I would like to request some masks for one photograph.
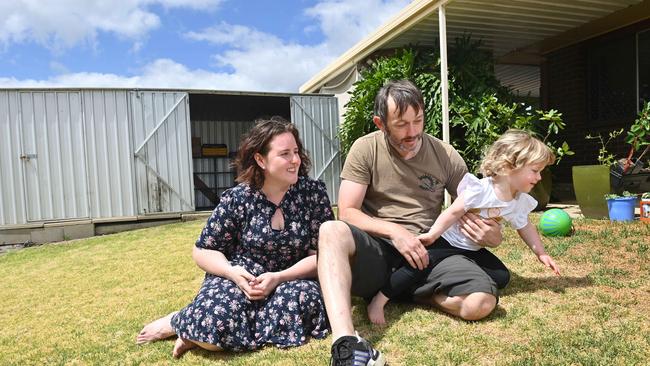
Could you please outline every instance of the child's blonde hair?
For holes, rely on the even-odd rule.
[[[496,141],[490,146],[483,159],[480,168],[481,173],[486,177],[490,177],[498,175],[505,169],[517,169],[526,165],[542,163],[549,166],[555,162],[555,156],[548,146],[528,132],[521,130],[513,129],[509,129]]]

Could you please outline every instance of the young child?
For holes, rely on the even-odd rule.
[[[473,242],[462,233],[457,222],[468,210],[474,212],[485,218],[493,219],[499,222],[508,221],[541,262],[559,275],[559,269],[551,257],[546,253],[540,237],[535,227],[528,219],[528,215],[537,205],[537,201],[528,194],[537,182],[541,181],[541,171],[556,160],[552,152],[544,143],[524,131],[511,129],[501,136],[488,150],[481,164],[481,171],[485,178],[479,179],[468,172],[458,185],[458,197],[451,206],[442,212],[428,232],[417,236],[423,245],[428,246],[429,264],[425,270],[419,270],[408,265],[403,266],[393,273],[387,283],[373,298],[368,306],[368,316],[374,324],[385,324],[384,306],[390,299],[394,298],[425,277],[432,268],[445,258],[457,254],[465,255],[476,262],[495,282],[499,289],[506,286],[510,278],[509,271],[501,261],[489,251]]]

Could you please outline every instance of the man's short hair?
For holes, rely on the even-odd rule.
[[[385,122],[386,124],[388,112],[388,100],[390,96],[396,104],[398,116],[400,116],[407,110],[409,106],[413,108],[417,114],[421,109],[424,113],[424,100],[421,92],[414,83],[409,80],[404,79],[402,80],[391,80],[384,84],[375,97],[374,110],[374,115],[378,116],[384,124]]]

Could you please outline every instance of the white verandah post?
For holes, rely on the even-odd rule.
[[[441,5],[438,9],[439,17],[439,31],[440,53],[441,86],[442,122],[443,141],[450,144],[449,119],[448,88],[447,48],[446,21],[445,5]],[[451,197],[447,191],[445,194],[445,206],[449,206],[451,203]]]

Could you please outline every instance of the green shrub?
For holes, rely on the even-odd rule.
[[[573,154],[565,142],[560,143],[553,139],[564,126],[560,113],[554,110],[546,111],[535,110],[527,104],[515,101],[515,97],[509,89],[501,85],[494,73],[493,55],[481,48],[481,41],[473,40],[467,35],[455,39],[454,45],[450,48],[448,61],[449,73],[449,95],[451,142],[465,160],[471,172],[476,172],[484,150],[509,128],[517,128],[534,132],[552,148],[559,160],[562,156]],[[441,138],[442,113],[441,100],[440,58],[437,50],[412,47],[396,50],[392,56],[376,58],[361,73],[362,78],[355,83],[339,135],[344,156],[356,139],[376,129],[372,122],[374,97],[387,80],[408,79],[414,82],[422,91],[425,101],[425,132]]]

